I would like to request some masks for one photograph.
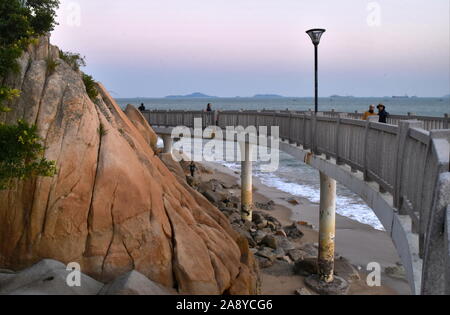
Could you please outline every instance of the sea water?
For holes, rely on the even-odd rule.
[[[260,163],[256,162],[254,169],[254,175],[265,185],[290,194],[297,197],[304,198],[313,203],[320,203],[320,180],[319,172],[315,169],[311,167],[283,152],[280,152],[280,166],[277,171],[268,173],[262,172],[259,166]],[[383,230],[383,226],[374,213],[365,203],[360,197],[342,185],[338,183],[337,188],[336,213],[362,223],[369,225],[379,230]],[[233,170],[240,171],[240,163],[218,161],[223,165]]]
[[[288,193],[295,197],[305,198],[313,203],[320,203],[320,177],[318,171],[289,155],[281,151],[276,151],[280,159],[278,169],[274,172],[265,172],[261,166],[267,162],[254,162],[253,175],[259,179],[263,185]],[[373,212],[358,195],[338,183],[337,190],[337,213],[341,215],[362,223],[369,225],[379,230],[383,230],[383,226]],[[231,170],[241,172],[240,154],[240,150],[238,145],[233,142],[232,146],[235,150],[236,162],[225,161],[225,158],[218,158],[214,159],[213,155],[205,155],[208,161],[220,164]],[[206,144],[207,140],[200,142],[194,147],[192,139],[184,139],[174,144],[174,150],[181,150],[186,153],[195,150],[201,150],[201,146]],[[159,148],[163,146],[163,141],[159,139],[158,144]]]
[[[162,99],[140,98],[118,99],[116,100],[123,108],[128,104],[139,106],[142,102],[148,109],[171,110],[205,110],[208,103],[211,103],[214,110],[261,110],[265,109],[306,111],[310,109],[314,109],[314,102],[313,98],[289,98],[270,99],[246,98],[209,98],[187,99]],[[384,104],[390,114],[406,115],[408,113],[415,113],[416,115],[431,116],[442,116],[446,113],[450,114],[450,98],[391,98],[393,97],[369,98],[336,97],[338,98],[319,98],[319,110],[324,111],[331,111],[332,109],[342,112],[365,112],[371,104]]]
[[[313,107],[313,98],[251,99],[240,98],[226,99],[136,99],[117,99],[118,103],[123,107],[129,104],[137,105],[143,102],[148,109],[195,110],[201,110],[205,108],[207,103],[212,103],[216,110],[237,110],[241,109],[252,110],[264,109],[283,110],[287,109],[294,110],[307,110]],[[305,198],[314,203],[318,203],[320,199],[320,184],[318,171],[302,162],[283,152],[280,152],[280,166],[276,172],[266,173],[261,171],[259,162],[255,162],[254,175],[265,185],[285,192],[295,196]],[[450,98],[410,98],[406,99],[382,98],[327,98],[320,100],[320,110],[333,110],[345,112],[364,111],[371,104],[383,103],[388,107],[388,111],[392,114],[406,114],[410,112],[420,115],[429,116],[442,116],[446,113],[450,113]],[[362,223],[367,224],[379,230],[383,230],[383,226],[373,212],[360,197],[338,183],[337,200],[337,213]],[[233,170],[240,171],[240,163],[223,161],[219,159],[217,162]]]

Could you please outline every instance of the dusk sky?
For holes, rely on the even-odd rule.
[[[305,31],[318,26],[327,29],[319,48],[320,60],[320,96],[328,96],[333,94],[363,96],[411,95],[424,96],[442,96],[450,93],[450,0],[381,0],[377,1],[355,0],[165,0],[129,0],[125,1],[97,0],[62,1],[58,19],[60,24],[53,33],[52,41],[62,49],[80,53],[86,57],[88,64],[84,71],[103,83],[115,97],[158,97],[196,92],[219,96],[252,96],[256,94],[281,94],[287,96],[313,96],[313,46]]]

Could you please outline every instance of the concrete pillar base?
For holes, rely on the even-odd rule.
[[[321,295],[347,295],[349,290],[349,283],[344,279],[339,277],[335,277],[333,281],[329,283],[322,281],[318,275],[312,275],[305,279],[305,283],[308,287],[316,292]]]
[[[321,200],[320,198],[319,239],[319,247],[318,268],[320,279],[327,283],[333,282],[334,278],[335,239],[336,197],[336,181],[323,173],[320,173],[320,192]]]
[[[253,196],[252,173],[252,148],[253,150],[252,144],[246,143],[241,145],[241,149],[243,160],[241,166],[241,213],[242,219],[246,220],[252,222],[253,207],[254,209],[253,200]]]
[[[164,144],[163,153],[172,153],[173,147],[173,140],[171,136],[172,135],[164,135],[162,137]]]

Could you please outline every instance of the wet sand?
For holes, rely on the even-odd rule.
[[[382,287],[370,287],[366,285],[367,265],[372,262],[380,263],[383,272],[386,268],[395,266],[401,261],[389,236],[385,232],[376,230],[372,227],[339,215],[336,216],[336,252],[350,261],[360,272],[361,280],[354,282],[349,294],[410,294],[410,289],[406,280],[401,277],[392,277],[382,273],[381,279]],[[302,239],[302,243],[318,243],[319,205],[311,202],[304,198],[297,197],[263,184],[256,178],[254,178],[254,202],[265,203],[271,200],[275,202],[274,210],[264,211],[275,217],[284,225],[290,225],[294,221],[303,221],[311,224],[312,228],[305,227],[303,231],[305,235]],[[293,294],[296,289],[304,286],[303,277],[294,275],[290,271],[267,268],[262,270],[262,294]],[[239,184],[239,174],[222,165],[208,162],[201,163],[215,172],[211,174],[202,174],[202,180],[217,179],[230,185]],[[298,204],[289,203],[293,198]],[[240,191],[236,190],[234,194],[239,195]]]

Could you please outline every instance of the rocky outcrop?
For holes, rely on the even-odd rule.
[[[149,144],[153,151],[157,152],[157,145],[158,137],[146,120],[139,111],[137,108],[131,105],[127,105],[126,110],[125,108],[125,113],[129,119],[134,125],[138,130],[146,141]]]
[[[11,105],[13,111],[0,116],[0,122],[14,123],[18,118],[36,124],[46,147],[45,158],[57,162],[58,174],[52,178],[37,178],[24,182],[17,182],[14,189],[0,193],[0,267],[17,270],[27,267],[45,258],[52,258],[64,263],[78,262],[85,274],[106,283],[133,269],[155,282],[184,294],[256,293],[255,267],[248,259],[248,248],[242,245],[242,237],[233,231],[226,217],[203,197],[173,175],[154,153],[154,134],[139,112],[129,108],[125,114],[102,85],[98,84],[99,96],[93,101],[88,97],[80,74],[58,58],[58,48],[50,45],[48,38],[43,38],[20,58],[21,72],[3,81],[22,90],[22,96]],[[59,64],[51,74],[47,70],[47,62],[51,58]]]
[[[145,276],[134,270],[122,275],[105,285],[82,273],[77,273],[60,262],[54,260],[46,259],[36,264],[17,273],[12,271],[0,270],[0,295],[172,295],[176,294],[175,290],[164,287],[150,280]]]

